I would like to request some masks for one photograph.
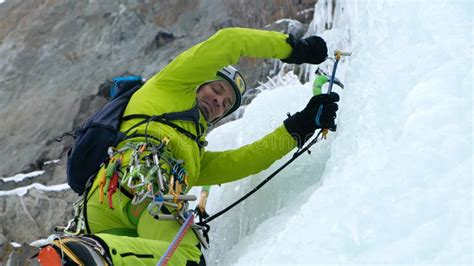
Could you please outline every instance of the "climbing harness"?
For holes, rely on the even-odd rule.
[[[182,160],[174,158],[167,146],[170,140],[165,137],[158,144],[156,140],[144,142],[129,142],[119,149],[109,148],[107,162],[103,164],[97,181],[99,192],[99,200],[101,204],[108,204],[109,209],[114,209],[112,197],[118,190],[128,192],[132,205],[137,205],[143,202],[148,201],[147,211],[154,219],[178,222],[187,226],[186,230],[179,232],[183,235],[191,228],[204,248],[209,248],[208,226],[202,226],[194,223],[194,217],[203,217],[199,214],[189,209],[189,202],[197,200],[197,196],[184,194],[188,188],[188,176]],[[74,217],[66,227],[55,227],[55,232],[61,232],[70,236],[76,236],[85,232],[84,212],[83,208],[87,193],[74,204]],[[169,258],[181,241],[176,241],[174,250],[169,252]]]
[[[113,209],[112,195],[121,187],[129,189],[131,196],[131,205],[137,205],[146,201],[148,202],[146,209],[151,216],[159,220],[177,221],[183,223],[189,215],[189,202],[197,200],[196,195],[185,195],[188,188],[188,177],[183,160],[174,158],[167,146],[170,140],[165,137],[159,143],[149,141],[145,142],[128,142],[121,149],[109,148],[108,152],[109,156],[108,164],[103,166],[106,171],[101,171],[98,182],[100,195],[99,199],[102,204],[106,196],[109,208]],[[205,249],[209,247],[206,227],[192,223],[191,227]],[[126,161],[124,156],[128,156],[128,163],[124,164]]]

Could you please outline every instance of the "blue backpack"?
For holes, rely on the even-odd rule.
[[[153,136],[147,136],[143,134],[131,133],[132,130],[141,125],[151,122],[157,122],[165,124],[174,128],[179,132],[195,141],[200,149],[207,144],[199,139],[204,134],[202,126],[199,122],[199,110],[196,105],[190,109],[185,111],[161,114],[152,116],[141,114],[122,116],[131,97],[143,85],[144,81],[140,76],[124,76],[114,78],[110,91],[111,100],[101,109],[89,118],[86,121],[81,127],[72,134],[62,134],[65,135],[72,135],[74,138],[73,146],[68,150],[67,169],[67,177],[69,186],[80,195],[84,193],[89,179],[92,181],[98,171],[103,163],[107,163],[108,155],[108,148],[117,146],[120,142],[129,138],[140,137],[148,137],[153,138]],[[197,136],[171,122],[173,120],[181,120],[193,122],[196,127]],[[143,119],[125,132],[119,130],[121,122],[138,118]]]

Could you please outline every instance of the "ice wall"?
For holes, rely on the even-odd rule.
[[[338,90],[342,98],[338,115],[338,131],[314,147],[312,155],[305,155],[254,196],[232,211],[212,223],[212,248],[207,254],[209,264],[269,264],[364,264],[368,263],[413,264],[472,264],[472,169],[472,13],[472,2],[466,1],[337,1],[334,18],[328,1],[320,1],[316,6],[315,17],[309,34],[318,34],[325,38],[331,50],[338,48],[353,51],[352,59],[342,61],[337,75],[347,84],[344,91]],[[220,150],[237,147],[257,139],[279,126],[287,112],[294,112],[304,107],[311,96],[311,83],[301,84],[290,74],[280,77],[275,89],[262,92],[246,110],[243,118],[218,128],[210,134],[211,149]],[[268,170],[244,180],[212,188],[209,208],[211,212],[218,211],[249,190],[279,165],[281,161]],[[329,61],[320,67],[330,69],[333,63]],[[310,74],[315,68],[308,68]]]

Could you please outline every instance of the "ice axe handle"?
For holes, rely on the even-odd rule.
[[[338,64],[341,57],[342,56],[351,56],[352,53],[350,52],[343,52],[339,50],[336,50],[334,53],[336,59],[334,65],[332,72],[332,74],[330,78],[328,90],[327,94],[330,94],[332,91],[333,85],[335,80],[335,76]],[[323,107],[322,104],[319,108],[316,118],[317,122],[319,122],[319,116],[320,118],[322,111]],[[322,135],[325,139],[329,131],[328,129],[322,129]]]
[[[333,69],[331,77],[329,83],[328,91],[327,94],[331,94],[335,78],[335,76],[337,68],[341,53],[340,51],[337,51],[335,52],[336,56],[336,60]],[[329,130],[325,128],[323,129],[322,130],[322,136],[325,140],[329,132]],[[320,105],[317,116],[317,120],[319,118],[322,112],[323,107],[324,106]]]

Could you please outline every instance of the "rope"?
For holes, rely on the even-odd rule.
[[[190,228],[194,221],[194,213],[190,213],[186,219],[185,220],[177,234],[166,251],[157,264],[157,266],[166,266],[179,245],[188,229]]]
[[[256,192],[267,183],[282,170],[289,165],[301,155],[307,151],[310,153],[309,148],[313,145],[318,142],[319,138],[323,131],[321,129],[314,139],[303,148],[295,153],[291,159],[289,160],[275,171],[266,178],[254,188],[252,190],[236,201],[217,213],[198,223],[197,224],[201,226],[205,226],[211,221],[217,218],[223,214],[227,212],[240,203],[249,197]]]

